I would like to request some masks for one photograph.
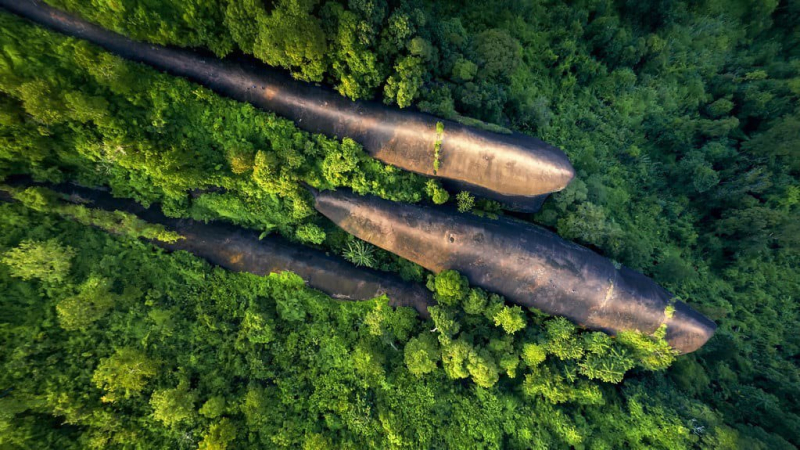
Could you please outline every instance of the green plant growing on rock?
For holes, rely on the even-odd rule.
[[[434,174],[438,173],[440,166],[440,152],[443,139],[444,135],[444,124],[441,122],[437,122],[436,127],[436,140],[434,146],[434,161],[433,165],[434,169]]]
[[[376,264],[376,260],[374,254],[374,247],[362,241],[358,240],[349,243],[344,253],[345,258],[357,266],[362,266],[374,268]]]
[[[322,243],[325,239],[326,235],[325,231],[318,226],[314,224],[304,224],[297,228],[295,235],[299,241],[306,243],[316,244],[318,245]]]
[[[426,184],[426,193],[430,196],[433,203],[438,205],[446,203],[449,199],[449,193],[443,188],[438,184],[436,180],[430,179]]]
[[[457,207],[459,212],[464,213],[471,211],[474,206],[475,200],[474,196],[470,192],[463,191],[456,195],[457,203]]]

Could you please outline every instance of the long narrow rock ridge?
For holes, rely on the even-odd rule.
[[[450,269],[460,271],[473,284],[503,295],[512,303],[539,309],[549,314],[563,316],[584,327],[614,334],[623,330],[636,330],[651,334],[663,324],[667,326],[666,340],[682,354],[695,351],[711,338],[716,328],[715,323],[680,301],[676,301],[671,294],[647,277],[623,266],[618,267],[611,261],[586,248],[562,239],[555,234],[537,226],[503,218],[487,221],[472,215],[420,206],[393,203],[371,196],[361,196],[341,191],[314,192],[316,209],[348,232],[375,245],[419,264],[436,273]],[[671,315],[666,312],[671,304],[675,309]]]
[[[351,301],[361,301],[370,300],[385,294],[389,299],[389,304],[394,307],[405,306],[413,308],[424,318],[430,317],[427,307],[434,304],[431,293],[420,285],[407,282],[394,275],[357,267],[338,257],[330,256],[321,251],[289,242],[277,236],[267,236],[260,240],[257,232],[222,223],[202,223],[187,219],[174,219],[166,217],[155,207],[145,208],[134,201],[115,198],[103,191],[67,184],[45,186],[82,204],[88,201],[87,207],[131,213],[150,223],[161,224],[184,237],[173,244],[154,240],[149,242],[171,251],[183,250],[202,258],[215,265],[231,271],[252,273],[260,276],[287,271],[295,273],[303,279],[308,286],[319,290],[336,299]],[[7,183],[19,187],[30,185],[28,179],[13,179]],[[7,193],[0,191],[0,200],[11,201]]]
[[[533,137],[518,133],[506,134],[494,133],[414,111],[396,109],[372,101],[351,101],[330,89],[294,80],[283,72],[247,62],[226,61],[185,50],[170,48],[134,41],[35,0],[0,0],[0,7],[59,32],[92,42],[122,57],[147,64],[166,72],[198,82],[228,97],[249,103],[292,120],[302,129],[331,136],[349,137],[360,143],[373,157],[386,163],[412,172],[440,178],[480,195],[503,202],[509,208],[524,211],[536,211],[545,195],[564,189],[574,176],[574,170],[565,154],[559,149]]]

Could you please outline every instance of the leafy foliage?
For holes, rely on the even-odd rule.
[[[345,258],[347,259],[357,266],[375,267],[376,261],[374,255],[374,247],[363,241],[359,240],[355,240],[348,243],[347,249],[344,253]]]
[[[60,325],[67,330],[84,329],[103,317],[114,305],[114,295],[109,292],[108,280],[98,277],[90,277],[80,287],[77,295],[65,298],[56,305],[56,309]]]
[[[68,246],[63,246],[55,239],[50,239],[46,241],[23,241],[18,246],[3,253],[2,263],[8,266],[13,276],[26,280],[37,279],[48,282],[59,282],[64,280],[67,276],[71,267],[71,261],[74,256],[74,250]]]
[[[157,373],[157,363],[149,358],[143,352],[133,348],[121,348],[112,355],[101,360],[91,379],[98,388],[107,393],[100,399],[104,402],[115,402],[119,397],[127,399],[140,394],[145,387],[149,378],[154,377]]]
[[[16,431],[0,435],[0,443],[14,445],[45,439],[60,447],[124,447],[134,440],[161,447],[229,448],[319,445],[363,447],[401,441],[410,446],[478,445],[487,442],[497,448],[512,437],[517,448],[532,448],[544,436],[555,446],[595,436],[609,438],[629,412],[620,408],[629,401],[625,392],[593,386],[581,373],[583,362],[566,365],[546,350],[550,318],[529,313],[523,315],[528,325],[511,336],[485,315],[469,315],[457,306],[436,306],[429,322],[420,321],[408,308],[390,309],[385,298],[363,303],[339,302],[306,288],[302,280],[289,273],[261,277],[216,269],[184,252],[168,254],[126,236],[114,235],[17,204],[0,206],[0,249],[48,234],[75,251],[74,266],[56,290],[46,281],[12,278],[6,265],[0,265],[0,286],[4,287],[2,339],[18,350],[3,355],[0,383],[14,388],[1,399],[0,427]],[[693,442],[677,411],[662,405],[656,416],[643,409],[634,423],[654,423],[653,432],[642,431],[637,440],[653,440],[662,420],[671,423],[677,433],[667,436],[680,448]],[[47,318],[76,295],[93,315],[78,315],[80,327]],[[455,305],[460,305],[477,290],[463,287],[457,273],[439,277],[457,284]],[[545,392],[528,387],[530,378],[553,384]],[[55,428],[43,418],[57,414],[66,424]],[[604,345],[586,345],[587,351],[605,357]],[[36,369],[53,366],[47,355],[59,355],[58,370]],[[528,401],[517,393],[535,396],[543,396],[548,402]],[[517,424],[518,432],[499,431],[509,421]],[[466,436],[462,424],[480,419]],[[563,403],[582,412],[550,409]],[[619,349],[615,340],[598,333],[589,333],[605,337],[611,347]],[[583,416],[612,417],[587,423]],[[330,418],[320,424],[319,413]],[[452,415],[438,414],[451,407]],[[573,339],[583,339],[578,329]]]
[[[525,327],[509,335],[517,316],[495,295],[457,284],[441,291],[435,324],[415,325],[408,314],[323,302],[290,279],[255,281],[251,277],[217,273],[185,255],[163,255],[126,240],[49,219],[44,214],[4,208],[0,276],[4,290],[0,332],[8,349],[0,358],[0,446],[70,448],[130,446],[133,441],[169,448],[297,447],[606,448],[793,448],[800,445],[797,372],[798,206],[798,12],[789,2],[507,2],[229,1],[93,2],[48,0],[110,29],[155,43],[209,48],[220,56],[238,50],[289,69],[298,78],[327,83],[352,99],[374,97],[492,130],[531,133],[566,150],[579,176],[532,219],[654,278],[719,323],[717,336],[696,354],[675,358],[657,337],[625,334],[611,338],[524,310]],[[280,118],[222,99],[201,88],[111,56],[87,44],[57,36],[4,14],[0,16],[0,174],[29,173],[38,179],[110,186],[115,195],[160,203],[173,216],[223,220],[342,252],[349,242],[317,216],[299,182],[323,189],[344,186],[397,201],[446,203],[451,197],[440,185],[373,161],[353,141],[305,134]],[[104,404],[91,376],[119,349],[134,347],[160,365],[156,375],[145,377],[140,391],[117,389]],[[198,396],[193,406],[205,412],[169,427],[152,417],[151,393],[175,389],[186,378]],[[78,297],[90,276],[103,281],[114,301],[108,310],[73,300],[82,329],[62,329],[58,304]],[[411,359],[436,368],[417,377],[406,368],[405,347],[410,338],[440,346]],[[422,281],[424,273],[417,267],[375,251],[376,266]],[[82,253],[59,260],[69,268],[54,272],[36,252],[53,239],[58,248]],[[32,210],[48,204],[31,196]]]
[[[5,189],[11,192],[12,197],[29,207],[38,211],[55,213],[72,219],[80,223],[97,227],[116,234],[121,234],[132,237],[139,237],[172,243],[182,238],[178,233],[166,230],[164,226],[145,222],[134,215],[120,211],[108,211],[88,207],[81,204],[71,204],[59,201],[58,194],[44,187],[30,187],[20,190],[0,186],[0,189]]]
[[[469,285],[467,279],[454,270],[446,270],[429,280],[429,289],[433,285],[432,291],[434,291],[436,300],[443,305],[452,306],[457,304],[465,296],[469,289]]]
[[[474,206],[475,200],[474,196],[470,193],[466,191],[461,191],[456,196],[458,208],[458,211],[464,213],[471,211]]]

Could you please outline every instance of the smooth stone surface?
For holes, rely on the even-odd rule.
[[[635,330],[651,334],[663,323],[667,324],[667,341],[683,354],[695,351],[713,335],[717,325],[679,300],[673,303],[673,296],[649,278],[624,266],[616,267],[612,261],[586,248],[563,239],[546,229],[530,224],[504,218],[490,220],[443,209],[389,202],[372,196],[360,196],[342,190],[337,191],[314,192],[316,209],[346,231],[368,242],[412,261],[436,273],[450,269],[456,270],[466,276],[472,284],[503,295],[512,303],[541,310],[549,314],[563,316],[584,327],[614,334],[623,330]],[[676,310],[671,320],[666,317],[665,310],[672,303]]]
[[[450,181],[481,196],[505,203],[508,208],[530,212],[538,211],[544,195],[564,189],[574,177],[574,170],[565,154],[559,149],[533,137],[519,133],[503,134],[487,131],[416,111],[402,110],[371,101],[352,101],[330,89],[292,79],[286,73],[247,61],[227,61],[193,52],[134,41],[35,0],[0,0],[0,6],[9,11],[65,34],[87,40],[127,59],[144,63],[165,71],[200,83],[226,96],[249,103],[294,121],[300,129],[331,136],[352,138],[374,157],[388,164],[413,172]],[[435,145],[439,137],[436,128],[437,121],[443,124],[438,170],[434,171]]]
[[[357,267],[339,257],[331,256],[319,250],[292,243],[273,235],[259,239],[258,232],[227,224],[214,222],[204,223],[188,219],[175,219],[166,217],[154,206],[147,208],[131,200],[114,198],[108,192],[67,184],[44,186],[62,194],[69,195],[72,201],[89,207],[112,211],[117,210],[133,214],[148,222],[163,225],[185,238],[173,243],[151,240],[153,244],[171,251],[183,250],[202,258],[215,265],[233,271],[250,273],[261,276],[286,271],[293,272],[302,278],[308,286],[319,290],[336,299],[355,301],[370,300],[385,294],[389,299],[389,304],[394,307],[405,306],[413,308],[423,317],[430,317],[426,307],[434,304],[431,293],[420,285],[404,281],[395,275],[366,268]],[[6,180],[6,184],[22,187],[32,185],[26,177]],[[9,201],[12,197],[0,190],[0,198]]]

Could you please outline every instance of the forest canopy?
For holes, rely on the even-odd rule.
[[[218,56],[249,55],[305,81],[326,84],[352,99],[377,99],[394,107],[415,108],[443,117],[530,133],[565,150],[578,174],[570,186],[547,201],[541,213],[519,217],[542,225],[651,277],[718,324],[717,335],[697,353],[675,357],[657,336],[588,332],[567,321],[507,304],[451,271],[434,276],[418,266],[349,236],[315,212],[304,184],[323,190],[344,187],[399,202],[448,203],[491,220],[503,207],[371,159],[353,139],[304,133],[288,120],[217,95],[200,86],[118,58],[86,42],[50,32],[0,10],[0,178],[23,174],[43,182],[72,182],[109,189],[116,196],[159,205],[168,216],[228,222],[286,238],[428,286],[437,303],[426,322],[406,308],[391,309],[384,298],[362,303],[339,302],[311,289],[293,274],[258,276],[226,272],[184,252],[168,253],[139,237],[175,239],[167,230],[63,201],[40,189],[13,191],[18,201],[0,208],[0,448],[476,448],[641,448],[788,449],[800,446],[799,296],[800,183],[800,7],[793,1],[513,2],[316,0],[112,1],[46,0],[51,4],[137,40],[211,51]]]

